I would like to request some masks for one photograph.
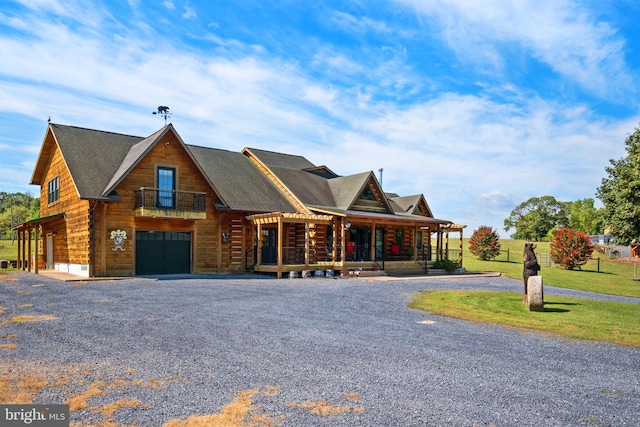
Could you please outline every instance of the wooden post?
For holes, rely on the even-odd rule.
[[[283,261],[282,257],[283,251],[283,223],[282,214],[279,214],[277,222],[277,278],[281,278],[283,271]]]
[[[27,271],[31,272],[32,266],[31,256],[32,250],[31,251],[32,237],[32,230],[30,227],[28,230],[29,235],[28,246],[28,255],[27,253],[28,258],[28,262],[27,267],[28,265]]]
[[[305,269],[309,269],[310,255],[310,228],[309,223],[305,221],[305,253],[304,257],[305,265]]]
[[[460,232],[460,244],[459,261],[460,267],[462,267],[463,257],[463,230],[461,227]]]
[[[22,230],[18,230],[17,237],[17,263],[16,267],[18,268],[22,268],[21,255],[21,242]]]
[[[335,215],[333,219],[332,236],[332,260],[334,264],[337,260],[337,248],[338,232],[337,234],[338,228],[338,221],[336,216]],[[334,268],[335,270],[335,265]]]
[[[38,267],[39,254],[40,232],[40,227],[38,224],[35,229],[35,233],[34,237],[35,241],[35,245],[34,270],[35,274],[38,274],[38,270],[39,266]]]
[[[343,264],[343,266],[346,259],[346,250],[345,233],[344,218],[342,218],[340,222],[341,243],[341,260]]]
[[[449,254],[449,228],[446,229],[445,240],[445,259],[450,259],[448,258]]]
[[[256,240],[257,238],[257,246],[256,261],[255,261],[258,266],[262,264],[262,224],[258,221],[256,233],[257,233]]]

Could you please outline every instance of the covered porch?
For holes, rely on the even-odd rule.
[[[21,224],[13,228],[17,233],[17,263],[16,267],[24,271],[38,273],[40,269],[48,268],[49,269],[53,268],[53,243],[57,233],[52,224],[60,223],[63,224],[65,219],[65,214],[57,214],[49,216],[34,219]]]
[[[399,215],[354,211],[325,211],[305,214],[276,212],[247,216],[255,228],[254,255],[254,272],[276,273],[278,278],[293,271],[333,270],[337,274],[346,274],[355,269],[382,271],[395,268],[421,270],[439,259],[449,258],[448,240],[450,221],[412,215]],[[462,253],[461,249],[454,260],[461,261]]]

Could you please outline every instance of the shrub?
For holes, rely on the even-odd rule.
[[[444,260],[437,260],[434,264],[433,268],[436,269],[444,269],[448,272],[451,272],[457,269],[459,266],[458,262],[447,259],[442,259]]]
[[[471,253],[475,255],[481,260],[491,260],[500,254],[500,246],[499,237],[496,230],[491,227],[483,225],[474,231],[469,241],[469,248]]]
[[[591,257],[594,247],[587,234],[577,230],[569,228],[564,228],[557,231],[553,240],[550,245],[550,253],[552,261],[567,270],[572,270],[585,264]]]

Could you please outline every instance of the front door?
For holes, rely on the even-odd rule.
[[[261,260],[262,264],[277,264],[277,229],[273,228],[262,228],[262,239]]]
[[[350,229],[350,242],[354,244],[354,257],[353,261],[371,261],[371,227],[367,226],[352,226]]]
[[[46,259],[46,264],[45,268],[48,269],[53,269],[54,265],[53,263],[54,259],[53,248],[53,235],[51,234],[47,234],[46,242],[47,246]]]
[[[384,260],[384,237],[385,229],[381,228],[375,228],[375,256],[376,261]]]

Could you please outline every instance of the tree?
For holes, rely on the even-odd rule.
[[[567,227],[569,220],[570,202],[559,202],[552,196],[543,196],[541,197],[533,197],[517,206],[511,213],[509,217],[504,220],[504,230],[508,231],[512,228],[516,228],[516,232],[510,236],[515,239],[519,239],[540,241],[554,227]]]
[[[2,234],[2,238],[11,238],[12,235],[11,232],[12,227],[22,223],[26,221],[29,215],[29,211],[26,207],[17,205],[19,206],[14,206],[10,209],[4,210],[0,215],[0,229]]]
[[[590,259],[594,249],[593,245],[586,233],[570,228],[564,228],[557,231],[550,245],[551,255],[552,261],[557,264],[568,270],[572,270],[583,265]]]
[[[604,207],[604,213],[606,224],[612,227],[612,232],[620,244],[626,245],[632,242],[640,242],[640,129],[636,128],[634,132],[628,136],[625,142],[627,154],[625,158],[617,160],[610,159],[611,165],[605,168],[608,177],[602,179],[602,184],[597,190],[596,196],[602,201]]]
[[[483,225],[474,231],[469,241],[469,248],[471,253],[475,255],[481,260],[491,260],[500,254],[500,246],[499,237],[496,230],[491,227]]]
[[[11,237],[11,228],[28,220],[39,217],[39,198],[33,198],[29,193],[15,193],[11,194],[4,192],[0,192],[0,236],[5,237]]]
[[[572,203],[570,207],[569,227],[578,230],[582,231],[590,235],[603,233],[604,223],[603,212],[604,214],[604,209],[597,210],[594,205],[594,199],[590,198],[579,200]]]

